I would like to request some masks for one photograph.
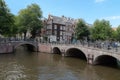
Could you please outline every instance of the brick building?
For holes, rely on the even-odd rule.
[[[43,23],[44,21],[44,34],[41,34],[43,35],[41,36],[46,35],[47,39],[47,41],[51,42],[55,42],[66,43],[64,42],[70,43],[71,41],[72,36],[74,33],[75,24],[77,20],[76,20],[69,18],[63,16],[61,17],[50,15],[49,14],[47,19],[44,19]]]

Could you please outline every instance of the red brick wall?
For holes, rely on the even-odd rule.
[[[48,44],[39,44],[39,46],[38,51],[47,53],[51,53],[51,46]]]

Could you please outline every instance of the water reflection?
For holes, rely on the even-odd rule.
[[[97,66],[93,66],[93,68],[96,74],[100,76],[99,77],[103,80],[120,80],[119,73],[120,75],[120,73],[119,69],[116,69],[111,67]]]
[[[18,64],[17,63],[16,59],[14,54],[7,54],[3,55],[0,55],[0,79],[3,80],[14,80],[21,79],[25,77],[24,72],[22,69],[24,69],[24,66],[22,66]]]
[[[101,80],[99,76],[95,73],[95,71],[92,66],[87,64],[85,60],[83,60],[76,58],[78,59],[74,58],[68,57],[66,58],[67,57],[63,58],[62,57],[61,63],[62,61],[62,65],[61,65],[62,67],[64,62],[64,66],[63,69],[68,70],[64,72],[68,73],[65,75],[69,75],[72,77],[67,77],[67,79],[74,80],[99,80],[97,79]],[[63,80],[65,80],[64,78]]]

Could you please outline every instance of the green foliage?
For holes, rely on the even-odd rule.
[[[0,0],[0,34],[4,35],[5,36],[11,36],[12,34],[12,33],[14,26],[14,15],[10,13],[10,11],[5,3],[5,1],[4,0]]]
[[[118,40],[117,39],[117,31],[116,30],[112,30],[111,36],[111,40],[114,41]]]
[[[103,20],[96,20],[93,25],[92,29],[91,30],[91,38],[95,40],[106,40],[111,38],[112,33],[112,29],[110,24],[109,21]]]
[[[34,37],[35,39],[36,33],[37,31],[41,29],[42,25],[41,19],[42,15],[42,12],[40,7],[36,4],[33,4],[28,6],[26,7],[28,8],[20,10],[19,15],[18,14],[16,24],[20,27],[19,30],[20,33],[24,33],[26,36],[27,31],[31,31],[33,39]]]
[[[87,26],[85,21],[81,19],[79,19],[77,25],[75,29],[75,34],[77,39],[84,39],[84,38],[89,36],[90,33],[89,30],[88,26]]]
[[[120,25],[119,25],[116,31],[116,36],[117,36],[116,38],[119,42],[120,40]]]

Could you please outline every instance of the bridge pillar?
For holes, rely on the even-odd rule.
[[[65,55],[65,53],[62,53],[63,58]]]
[[[94,56],[93,54],[88,54],[87,57],[87,63],[92,65],[93,64]]]
[[[65,50],[63,49],[61,49],[61,52],[62,56],[67,56],[65,54]]]

